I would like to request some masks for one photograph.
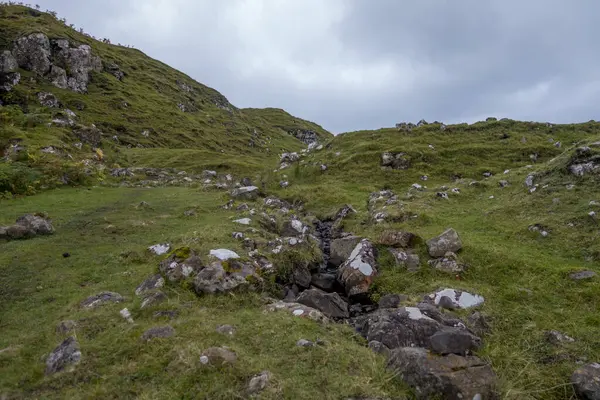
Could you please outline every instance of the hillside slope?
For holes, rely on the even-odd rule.
[[[160,160],[172,161],[178,157],[174,149],[188,149],[187,159],[194,158],[196,170],[218,166],[242,170],[261,168],[264,158],[275,157],[282,151],[296,151],[309,144],[332,136],[318,125],[292,116],[281,110],[240,110],[230,103],[223,95],[137,50],[96,40],[65,25],[50,14],[42,13],[27,7],[1,5],[0,10],[1,100],[0,121],[3,127],[0,137],[0,151],[10,157],[16,150],[32,154],[13,158],[25,159],[40,170],[46,163],[63,164],[84,159],[99,160],[95,149],[101,149],[104,166],[112,164],[163,167]],[[182,167],[191,167],[182,160]]]

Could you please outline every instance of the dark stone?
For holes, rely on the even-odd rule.
[[[338,282],[343,286],[348,297],[356,299],[367,297],[374,278],[377,274],[375,252],[375,248],[369,240],[363,239],[352,251],[349,258],[342,264],[338,270],[337,277]]]
[[[176,310],[167,310],[163,311],[158,311],[153,314],[153,317],[156,318],[161,318],[165,317],[169,319],[173,319],[176,318],[179,312]]]
[[[310,272],[307,266],[302,265],[298,265],[294,267],[292,274],[293,274],[292,280],[295,284],[302,288],[307,288],[310,286],[312,277]]]
[[[381,308],[395,308],[399,307],[400,302],[404,301],[408,299],[408,296],[396,294],[388,294],[381,297],[378,304],[380,309]]]
[[[151,340],[155,338],[167,338],[171,337],[175,335],[175,330],[171,326],[167,325],[167,326],[156,327],[146,330],[143,334],[141,338],[143,341],[147,341]]]
[[[135,294],[139,296],[150,291],[158,289],[164,286],[165,281],[161,274],[157,274],[149,277],[140,284],[135,290]]]
[[[600,364],[596,363],[592,363],[581,367],[575,371],[571,377],[571,382],[578,397],[583,400],[600,400]]]
[[[587,271],[582,271],[574,273],[572,273],[568,276],[573,280],[585,280],[594,278],[597,274],[593,271],[585,270]]]
[[[470,353],[471,351],[479,349],[481,346],[481,339],[473,335],[464,329],[452,328],[446,328],[430,336],[430,346],[433,351],[439,354],[452,354],[465,355]]]
[[[46,360],[46,365],[45,374],[48,375],[71,369],[75,365],[79,363],[81,359],[81,354],[77,340],[73,337],[68,337],[58,346],[52,351]]]
[[[120,294],[113,292],[101,292],[101,293],[89,297],[81,302],[81,306],[88,309],[95,308],[102,305],[109,303],[118,303],[124,301],[124,298]]]
[[[168,300],[168,297],[163,292],[157,291],[158,292],[149,293],[144,296],[141,302],[140,309],[145,309]]]
[[[334,274],[322,273],[317,273],[312,275],[311,284],[316,287],[322,290],[329,292],[333,291],[336,286],[337,280],[336,282],[336,277]]]
[[[320,311],[329,318],[349,318],[348,304],[336,293],[325,293],[316,289],[311,289],[304,292],[298,297],[297,302],[304,305],[314,308]]]

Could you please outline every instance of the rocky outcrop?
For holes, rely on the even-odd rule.
[[[230,292],[241,287],[249,286],[252,281],[260,281],[261,279],[256,273],[255,267],[249,263],[240,262],[230,259],[227,263],[227,271],[224,267],[223,263],[219,261],[213,263],[209,266],[201,270],[196,276],[194,280],[194,289],[198,295]]]
[[[346,237],[340,238],[332,240],[330,246],[330,253],[329,264],[334,267],[338,267],[342,264],[349,258],[352,253],[354,249],[363,238],[356,236],[348,236]]]
[[[337,278],[339,283],[344,287],[346,294],[350,297],[362,297],[368,295],[369,289],[377,273],[375,257],[375,249],[369,240],[363,239],[353,250],[349,257],[339,268]]]
[[[202,260],[187,248],[181,248],[175,250],[170,256],[159,264],[159,270],[169,282],[180,282],[193,277],[205,267]]]
[[[319,138],[317,133],[311,130],[303,129],[291,129],[287,131],[287,132],[299,140],[307,145],[311,145],[313,143],[317,143]]]
[[[100,58],[93,54],[90,45],[80,45],[72,48],[68,39],[58,39],[50,40],[44,33],[34,33],[16,40],[12,53],[18,66],[24,69],[45,77],[58,87],[64,89],[69,89],[81,93],[85,93],[90,80],[91,71],[101,72],[103,68]]]
[[[107,304],[112,303],[119,303],[124,301],[124,298],[120,294],[113,292],[101,292],[101,293],[89,297],[84,300],[80,304],[82,308],[91,309]]]
[[[21,239],[29,239],[39,235],[52,235],[55,231],[55,230],[49,219],[38,215],[26,214],[26,215],[19,217],[14,225],[8,226],[0,227],[0,239],[12,239],[16,240]]]
[[[140,296],[144,294],[161,288],[165,285],[165,281],[161,274],[157,274],[149,277],[145,280],[136,288],[135,293],[136,295]]]

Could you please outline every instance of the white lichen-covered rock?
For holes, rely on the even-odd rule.
[[[250,225],[252,221],[250,218],[244,218],[236,220],[235,220],[232,222],[244,225]]]
[[[217,249],[213,250],[210,250],[210,256],[212,256],[222,261],[225,261],[231,259],[237,259],[241,257],[238,254],[231,250],[225,249]]]
[[[258,187],[254,186],[245,186],[233,190],[231,193],[232,197],[237,199],[254,200],[258,197],[259,193],[259,191]]]
[[[478,306],[484,303],[484,297],[476,294],[472,294],[467,292],[454,289],[446,288],[428,296],[433,301],[435,305],[439,305],[441,301],[443,303],[449,299],[454,307],[462,309],[470,308]]]
[[[337,280],[345,289],[346,294],[351,297],[363,295],[367,295],[374,278],[377,273],[375,257],[375,249],[371,242],[367,239],[362,239],[356,246],[348,258],[340,267],[338,271]]]
[[[171,248],[169,244],[158,244],[151,246],[147,249],[150,251],[154,254],[157,255],[163,255],[169,252]]]
[[[278,301],[274,303],[267,305],[263,311],[267,312],[286,311],[294,316],[303,318],[307,318],[317,322],[322,322],[324,323],[329,321],[327,317],[320,311],[311,307],[298,303]]]
[[[462,243],[460,238],[458,234],[453,228],[448,229],[440,235],[427,241],[429,253],[433,257],[443,257],[446,253],[450,252],[455,253],[459,251],[462,247]]]

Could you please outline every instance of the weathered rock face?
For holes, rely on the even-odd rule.
[[[125,73],[120,69],[119,65],[113,62],[109,62],[104,64],[104,69],[109,73],[119,80],[123,80],[124,76],[125,78]]]
[[[252,377],[248,383],[247,392],[250,396],[258,393],[264,390],[268,385],[273,375],[268,371],[262,371],[261,373]]]
[[[37,95],[39,101],[41,105],[46,107],[53,108],[58,108],[60,107],[60,103],[59,101],[54,94],[47,92],[39,92]]]
[[[444,232],[440,235],[427,241],[427,245],[429,250],[429,254],[433,257],[443,257],[447,252],[451,252],[455,253],[459,251],[462,247],[462,243],[458,234],[454,229],[450,228]]]
[[[349,258],[352,253],[354,249],[363,238],[356,236],[349,236],[347,237],[332,240],[330,246],[330,256],[329,263],[331,266],[338,267],[342,264]]]
[[[307,145],[318,142],[318,137],[317,133],[311,130],[301,129],[290,129],[292,130],[288,130],[288,133],[292,135]]]
[[[333,291],[335,287],[337,282],[335,274],[321,273],[317,273],[312,275],[310,283],[317,288],[326,291]]]
[[[363,239],[354,249],[347,260],[339,267],[337,278],[339,283],[345,288],[346,294],[350,297],[354,297],[367,295],[374,278],[377,273],[375,257],[375,249],[369,240]]]
[[[51,56],[50,42],[47,36],[42,33],[34,33],[27,36],[17,39],[13,50],[13,54],[19,66],[25,69],[44,76],[50,70],[51,64],[50,58]]]
[[[255,269],[251,264],[238,262],[234,260],[228,260],[227,272],[222,263],[218,261],[203,269],[197,274],[194,280],[194,289],[198,295],[206,294],[223,293],[231,291],[245,286],[249,286],[252,281],[258,281],[262,279],[256,275]]]
[[[14,72],[5,74],[0,73],[0,91],[8,92],[12,90],[14,86],[16,86],[20,81],[21,77],[20,73],[16,72]]]
[[[596,174],[600,173],[600,154],[596,151],[586,145],[585,147],[580,147],[576,149],[569,163],[568,168],[569,172],[577,176],[582,176],[590,174]]]
[[[381,166],[393,169],[404,170],[409,168],[411,164],[410,159],[406,154],[401,152],[399,153],[386,152],[381,154]]]
[[[81,45],[75,48],[71,48],[68,40],[60,39],[53,41],[53,56],[55,60],[55,64],[67,71],[68,71],[67,80],[67,88],[76,92],[83,93],[87,92],[87,86],[89,82],[89,76],[90,72],[94,71],[98,72],[102,71],[102,63],[99,57],[93,55],[90,46],[86,45]]]
[[[46,366],[45,373],[48,375],[63,371],[67,371],[73,368],[73,366],[79,363],[81,359],[81,354],[77,340],[73,337],[69,337],[52,351],[46,360]]]
[[[596,363],[591,363],[576,370],[571,377],[571,382],[578,397],[583,400],[596,400],[600,399],[600,364]]]
[[[349,318],[348,304],[336,293],[325,293],[316,289],[312,289],[304,292],[298,297],[297,302],[321,311],[326,316],[332,318]]]
[[[421,348],[403,347],[392,351],[387,366],[398,373],[402,380],[414,389],[418,399],[428,399],[436,397],[447,399],[497,399],[496,388],[496,376],[490,366],[477,357],[471,356],[463,357],[452,354],[444,357],[436,356]]]

